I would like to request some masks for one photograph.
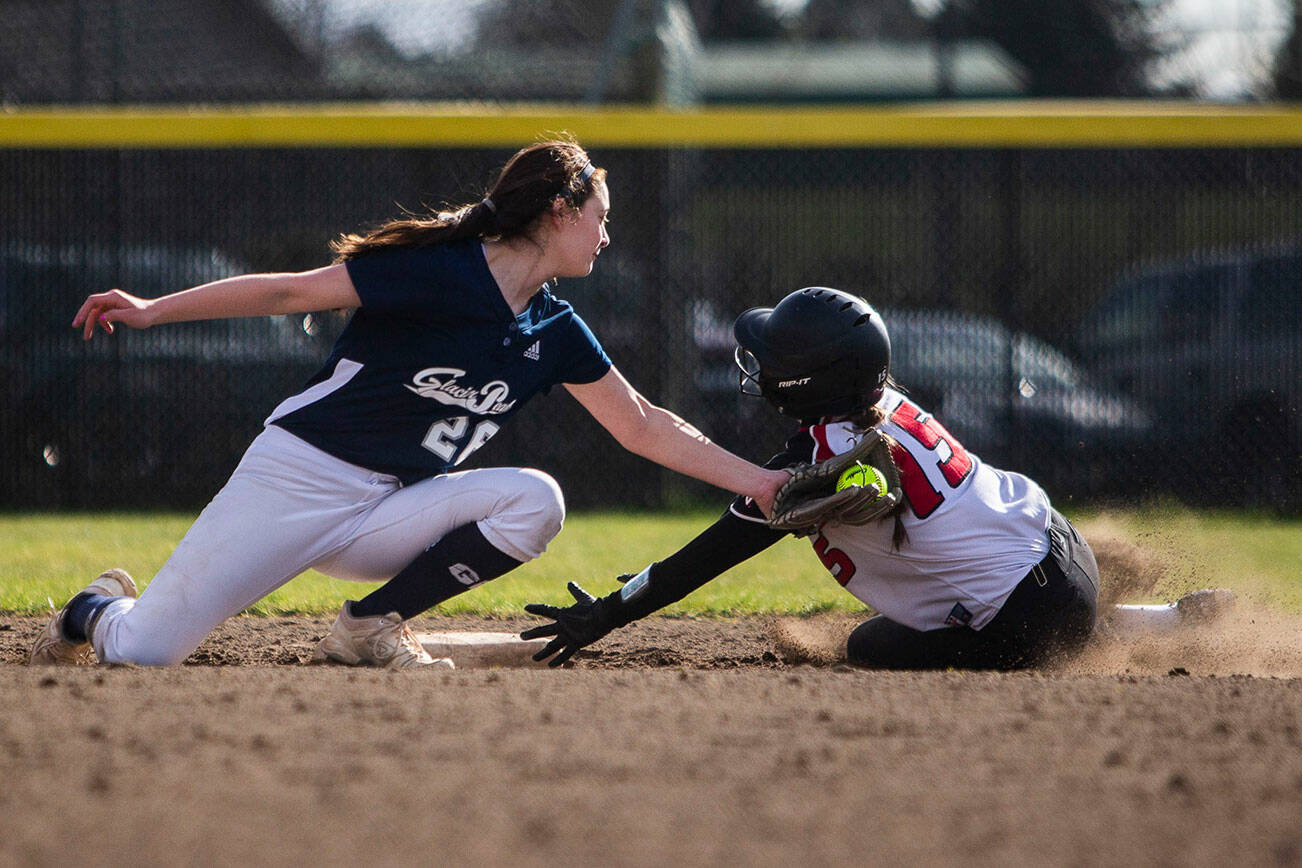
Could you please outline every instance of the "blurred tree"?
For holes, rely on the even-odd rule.
[[[560,4],[552,0],[500,0],[487,6],[480,14],[478,29],[481,40],[504,46],[573,46],[576,41],[589,41],[598,46],[604,41],[621,6],[633,8],[624,10],[635,20],[660,20],[666,0],[568,0]],[[760,40],[781,38],[787,33],[784,19],[774,7],[764,0],[687,0],[687,6],[701,40]]]
[[[503,62],[536,59],[536,70],[547,69],[546,76],[566,75],[570,83],[587,80],[583,100],[594,104],[613,99],[681,105],[691,103],[696,97],[689,61],[699,50],[699,42],[685,0],[508,0],[500,0],[484,6],[476,20],[476,49],[494,53]]]
[[[1302,99],[1302,0],[1293,0],[1292,15],[1292,29],[1283,43],[1275,60],[1273,79],[1273,94],[1276,98],[1293,100]]]
[[[1149,64],[1177,48],[1172,38],[1159,35],[1152,24],[1171,0],[949,0],[935,22],[938,39],[980,38],[995,42],[1027,70],[1029,97],[1134,97],[1155,95],[1147,74]]]
[[[825,41],[871,40],[906,40],[924,38],[929,34],[928,24],[918,13],[912,0],[809,0],[800,19],[800,30],[807,39]]]
[[[589,48],[598,49],[606,39],[616,10],[622,4],[608,0],[569,0],[559,3],[549,0],[501,0],[483,8],[478,17],[477,28],[479,41],[502,47],[573,47],[587,42]],[[649,5],[655,0],[643,0],[637,5]]]
[[[788,34],[786,22],[774,6],[764,0],[689,0],[688,6],[700,37],[704,41],[776,40]]]

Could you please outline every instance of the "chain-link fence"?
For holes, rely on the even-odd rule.
[[[1302,269],[1302,152],[1297,149],[591,149],[610,174],[613,243],[589,278],[562,282],[557,293],[573,302],[633,384],[748,458],[763,460],[781,443],[788,425],[765,405],[736,393],[730,325],[737,312],[810,284],[859,292],[884,311],[895,342],[895,375],[973,451],[995,464],[1029,472],[1058,499],[1173,495],[1274,507],[1298,504]],[[268,412],[316,369],[342,322],[338,314],[174,325],[83,343],[68,324],[86,293],[117,285],[149,297],[237,271],[308,269],[328,261],[327,240],[426,203],[477,197],[509,151],[498,149],[236,149],[0,150],[0,380],[5,406],[0,421],[0,507],[200,506],[219,487]],[[529,464],[555,474],[573,505],[658,505],[720,495],[625,453],[560,390],[536,401],[472,459],[472,464]]]

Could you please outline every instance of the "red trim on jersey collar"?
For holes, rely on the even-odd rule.
[[[813,462],[821,462],[829,459],[836,454],[830,446],[827,440],[827,426],[822,424],[812,426],[808,429],[815,442],[815,450],[813,458]]]

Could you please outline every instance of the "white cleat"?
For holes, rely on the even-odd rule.
[[[1218,620],[1234,608],[1236,601],[1236,596],[1231,590],[1222,588],[1213,588],[1194,591],[1179,598],[1175,604],[1182,624],[1192,624],[1203,625]]]
[[[1221,618],[1235,606],[1235,593],[1227,589],[1216,588],[1198,590],[1186,594],[1173,603],[1153,604],[1117,604],[1098,620],[1102,634],[1114,638],[1128,638],[1204,626]]]
[[[97,662],[94,651],[89,642],[75,643],[65,638],[62,627],[67,607],[57,610],[33,645],[29,657],[29,665],[67,665],[90,664]],[[137,588],[131,576],[123,570],[115,568],[104,572],[72,598],[89,593],[107,596],[137,598]],[[93,623],[88,626],[87,635],[91,633],[94,627]],[[51,601],[51,611],[55,607]]]
[[[432,666],[436,668],[453,669],[454,663],[448,658],[434,658],[424,649],[401,616],[395,612],[381,616],[353,617],[345,603],[330,631],[319,644],[313,656],[313,662],[333,662],[393,669]]]

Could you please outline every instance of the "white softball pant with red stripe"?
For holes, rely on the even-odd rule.
[[[555,480],[541,471],[525,468],[479,469],[436,476],[403,488],[395,478],[343,462],[273,424],[254,440],[225,486],[206,507],[138,600],[120,599],[108,605],[95,626],[92,643],[101,661],[164,665],[183,662],[219,623],[243,610],[309,568],[340,578],[361,581],[386,581],[451,530],[474,521],[489,542],[514,559],[526,561],[539,556],[561,528],[564,517],[563,495]]]

